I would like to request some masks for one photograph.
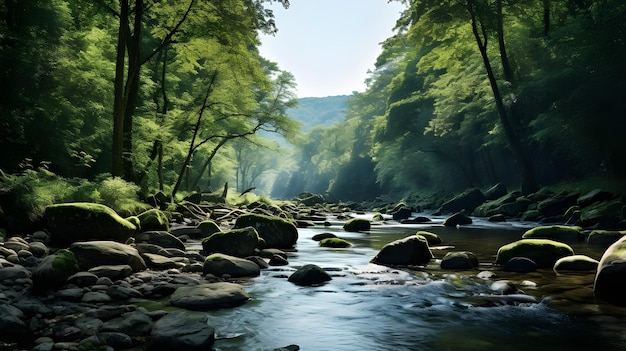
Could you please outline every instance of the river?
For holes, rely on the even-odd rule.
[[[498,247],[519,239],[521,234],[534,224],[514,222],[496,224],[476,219],[473,225],[450,229],[441,225],[442,218],[431,217],[434,222],[420,225],[403,225],[392,221],[373,227],[369,233],[350,233],[342,231],[342,221],[331,221],[331,227],[318,226],[300,230],[296,250],[289,253],[289,265],[262,270],[261,276],[241,281],[253,299],[243,306],[210,312],[210,323],[217,329],[214,350],[268,350],[296,343],[303,350],[323,351],[386,350],[402,351],[477,350],[626,350],[626,310],[594,301],[592,292],[594,272],[558,275],[549,269],[527,274],[513,274],[500,271],[493,264]],[[481,263],[478,270],[457,272],[440,270],[437,262],[452,248],[432,249],[435,257],[431,264],[418,270],[388,268],[368,263],[382,246],[394,240],[414,234],[418,230],[427,230],[438,234],[444,240],[441,245],[452,246],[454,251],[473,251]],[[325,285],[317,287],[300,287],[288,282],[287,277],[297,268],[310,262],[327,270],[333,279]],[[491,283],[501,279],[509,279],[527,294],[537,298],[537,303],[501,301],[489,298]],[[320,248],[311,236],[324,232],[330,232],[353,243],[350,249]],[[572,245],[577,254],[585,254],[599,260],[603,250],[582,244]]]

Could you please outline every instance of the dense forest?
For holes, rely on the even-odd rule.
[[[626,115],[626,42],[626,4],[619,0],[549,0],[535,1],[479,0],[404,0],[407,9],[399,16],[393,36],[382,43],[382,51],[368,77],[366,91],[329,101],[328,111],[345,108],[345,121],[313,127],[313,120],[324,120],[324,114],[306,118],[302,134],[293,113],[309,113],[303,99],[299,111],[295,94],[296,77],[258,54],[259,33],[277,33],[268,0],[179,1],[121,0],[8,0],[0,3],[0,148],[0,169],[9,175],[45,170],[68,179],[124,179],[148,194],[160,191],[170,195],[195,191],[218,191],[226,182],[240,191],[254,186],[282,199],[305,191],[329,195],[329,199],[362,201],[393,192],[452,192],[500,183],[528,194],[545,185],[576,181],[620,189],[626,176],[626,139],[622,137]],[[275,142],[270,133],[281,135],[294,144],[292,151]]]

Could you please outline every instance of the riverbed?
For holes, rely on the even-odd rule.
[[[503,272],[493,265],[498,247],[519,239],[522,233],[537,224],[517,222],[493,223],[474,218],[474,224],[457,228],[443,227],[441,218],[431,216],[433,223],[405,225],[389,220],[372,227],[368,233],[349,233],[342,230],[343,220],[330,220],[331,226],[320,225],[300,230],[296,249],[289,253],[289,265],[262,270],[261,276],[241,281],[253,299],[243,306],[210,312],[209,322],[216,328],[215,351],[246,350],[267,350],[297,343],[302,350],[352,351],[357,350],[499,350],[626,350],[626,313],[624,309],[596,302],[592,295],[594,272],[558,275],[549,269],[521,275]],[[414,234],[418,229],[437,233],[443,240],[441,246],[432,248],[435,258],[428,266],[394,269],[368,263],[386,243]],[[310,263],[315,264],[327,270],[333,279],[324,285],[316,287],[300,287],[288,282],[286,278],[299,267]],[[471,251],[480,259],[480,269],[465,271],[446,271],[439,268],[440,259],[450,250]],[[519,299],[494,299],[490,287],[493,282],[507,278],[520,289]],[[353,246],[347,249],[320,248],[312,236],[327,231],[351,242]],[[572,245],[576,254],[584,254],[599,260],[604,249],[581,244]],[[526,297],[537,300],[532,303]]]

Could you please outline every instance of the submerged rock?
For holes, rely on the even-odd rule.
[[[317,265],[309,264],[300,268],[290,276],[289,275],[288,281],[301,286],[313,286],[322,284],[332,279],[328,273]]]

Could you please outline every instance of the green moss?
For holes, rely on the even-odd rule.
[[[550,239],[563,242],[575,242],[582,241],[584,238],[580,231],[580,227],[575,227],[559,225],[552,226],[544,226],[536,227],[526,231],[522,236],[523,239],[537,239],[541,238],[546,239]]]
[[[130,216],[125,219],[137,227],[138,230],[141,230],[141,224],[140,219],[136,216]]]
[[[352,232],[369,231],[371,228],[371,223],[369,220],[362,218],[352,218],[344,223],[343,228],[345,231]]]
[[[319,246],[323,247],[336,248],[347,248],[352,246],[353,245],[349,242],[343,239],[339,238],[328,238],[324,239],[319,242]]]
[[[141,213],[137,216],[140,222],[140,228],[144,231],[152,230],[165,231],[169,231],[169,220],[166,214],[162,211],[158,209],[151,209]]]
[[[524,257],[530,259],[536,263],[538,268],[552,268],[557,260],[563,257],[574,255],[573,249],[567,244],[547,239],[523,239],[500,247],[497,253],[496,264],[504,264],[514,257]]]
[[[418,236],[421,236],[426,239],[429,245],[437,245],[442,243],[442,240],[437,234],[426,231],[419,231],[415,234]]]

